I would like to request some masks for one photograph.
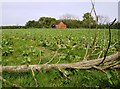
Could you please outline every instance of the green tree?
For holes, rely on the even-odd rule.
[[[83,19],[82,23],[83,27],[88,28],[94,28],[96,25],[97,24],[93,17],[90,13],[85,13],[83,17]]]
[[[33,21],[29,21],[24,25],[28,28],[40,28],[41,26],[38,21],[32,20]]]
[[[79,20],[63,20],[63,21],[67,26],[69,28],[80,28],[81,26],[81,21]]]
[[[47,17],[42,17],[38,20],[39,24],[41,24],[43,28],[51,28],[51,27],[56,20],[55,18]]]

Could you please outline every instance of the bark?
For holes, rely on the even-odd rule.
[[[28,71],[32,69],[33,70],[40,70],[42,68],[46,69],[55,68],[61,68],[59,69],[64,68],[71,68],[82,69],[86,69],[95,68],[93,67],[97,65],[104,59],[102,58],[98,58],[100,59],[96,59],[87,61],[83,61],[74,63],[62,64],[48,64],[34,65],[25,65],[11,66],[0,66],[0,70],[7,71],[11,71],[16,72],[14,71],[23,72]],[[117,53],[109,56],[108,55],[104,61],[104,63],[107,62],[115,61],[115,60],[120,58],[120,52]],[[120,63],[118,59],[118,63],[114,64],[107,65],[107,68],[106,65],[102,67],[101,66],[100,64],[98,67],[99,68],[101,68],[106,69],[110,67],[115,68],[120,68]]]

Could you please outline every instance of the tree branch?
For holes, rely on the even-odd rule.
[[[55,68],[74,68],[85,69],[89,69],[93,67],[94,66],[98,65],[103,59],[104,58],[100,58],[96,59],[87,61],[78,62],[74,63],[62,64],[49,64],[35,65],[26,65],[12,66],[2,66],[1,65],[0,70],[2,69],[4,71],[8,71],[19,72],[23,72],[28,71],[32,69],[33,70],[40,70],[42,68],[46,69]],[[119,58],[120,56],[120,52],[117,53],[113,55],[107,56],[105,61],[104,59],[104,62],[109,62]]]
[[[116,17],[113,22],[109,25],[109,41],[107,49],[104,55],[104,57],[100,64],[99,65],[103,63],[105,61],[107,53],[109,49],[111,42],[111,30],[110,29],[112,25],[113,25],[116,20]]]

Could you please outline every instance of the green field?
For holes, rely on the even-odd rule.
[[[95,29],[3,29],[2,32],[2,65],[5,66],[22,65],[39,64],[37,65],[44,64],[51,64],[68,63],[72,63],[82,61],[85,57],[86,55],[87,60],[91,60],[103,57],[108,44],[108,31],[109,30],[105,29],[98,30],[97,38],[96,39],[94,44],[94,40],[96,31]],[[64,69],[63,71],[67,72],[69,76],[67,79],[56,69],[44,70],[44,69],[38,72],[34,71],[36,79],[38,84],[35,84],[35,82],[31,74],[31,71],[22,73],[11,72],[3,71],[3,77],[10,82],[3,82],[3,87],[8,87],[13,86],[14,83],[21,86],[26,87],[37,87],[35,86],[42,87],[87,87],[104,88],[108,88],[119,87],[120,80],[119,71],[113,70],[107,70],[103,72],[102,71],[94,70],[86,70]],[[118,34],[118,30],[112,29],[112,39],[110,48],[107,55],[115,54],[117,51]]]

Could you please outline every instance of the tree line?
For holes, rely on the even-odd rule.
[[[94,20],[94,17],[89,13],[84,13],[83,18],[83,20],[76,19],[74,16],[70,15],[67,14],[62,16],[61,19],[57,20],[55,18],[49,17],[41,17],[37,20],[39,21],[32,20],[28,20],[30,21],[26,22],[25,26],[1,26],[2,29],[10,29],[25,28],[54,28],[56,24],[60,24],[58,23],[62,22],[67,25],[67,28],[96,28],[94,27],[98,26],[98,28],[108,28],[109,24],[104,22],[107,21],[105,20],[107,19],[102,16],[98,16],[99,24],[95,21],[97,20]],[[114,29],[120,29],[120,23],[118,22],[117,22],[111,27]]]

